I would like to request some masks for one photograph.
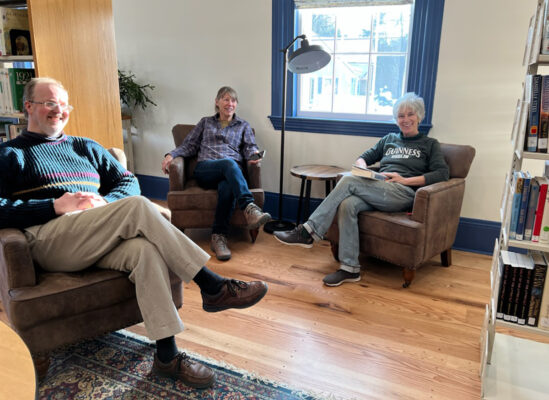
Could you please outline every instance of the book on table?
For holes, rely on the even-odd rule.
[[[375,180],[386,180],[387,178],[386,176],[380,173],[370,169],[354,164],[353,165],[351,169],[351,173],[352,175]]]

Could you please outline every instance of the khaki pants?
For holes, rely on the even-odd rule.
[[[172,301],[168,270],[172,271],[184,281],[189,283],[210,257],[210,256],[163,217],[149,200],[141,196],[132,196],[100,207],[58,217],[43,225],[38,225],[27,228],[25,233],[30,246],[32,256],[46,271],[59,272],[79,271],[93,265],[103,268],[130,272],[129,278],[136,285],[136,296],[150,340],[156,340],[174,335],[183,329],[183,324]]]

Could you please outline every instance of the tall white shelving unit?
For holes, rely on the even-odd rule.
[[[510,172],[506,176],[500,212],[501,220],[501,229],[499,237],[495,244],[492,261],[491,276],[491,296],[490,303],[486,308],[483,330],[481,336],[481,361],[480,372],[484,397],[484,382],[487,366],[491,361],[496,326],[501,326],[512,329],[549,336],[549,331],[538,328],[508,322],[496,319],[497,303],[499,292],[500,275],[502,270],[500,259],[500,251],[510,247],[549,252],[549,245],[526,241],[513,240],[509,239],[509,233],[513,186],[512,182],[513,172],[521,170],[523,161],[528,160],[536,160],[545,161],[549,160],[549,153],[527,152],[523,150],[526,131],[530,98],[524,84],[522,99],[518,100],[511,137],[513,150]],[[523,64],[526,69],[526,76],[538,73],[538,69],[545,66],[549,67],[549,55],[540,54],[546,4],[545,0],[538,0],[537,8],[531,19],[525,51]]]

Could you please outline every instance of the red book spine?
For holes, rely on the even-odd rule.
[[[535,217],[534,225],[532,233],[532,242],[538,242],[541,229],[542,221],[545,205],[548,187],[547,183],[540,183],[540,188],[538,202],[536,210]]]

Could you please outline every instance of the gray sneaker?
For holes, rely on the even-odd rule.
[[[275,231],[274,235],[277,240],[285,244],[290,245],[294,245],[309,248],[313,247],[314,240],[306,230],[301,223],[297,227],[292,230],[288,231]]]
[[[220,234],[212,234],[210,247],[212,251],[216,254],[216,258],[221,261],[225,261],[231,259],[231,252],[227,245],[227,236]]]
[[[249,229],[256,229],[258,228],[267,222],[271,220],[271,215],[268,213],[264,213],[256,204],[252,202],[247,205],[243,212],[244,212],[245,218]]]
[[[332,287],[338,286],[345,282],[357,282],[361,280],[360,272],[354,273],[350,272],[340,269],[335,272],[327,275],[323,279],[324,285]]]

